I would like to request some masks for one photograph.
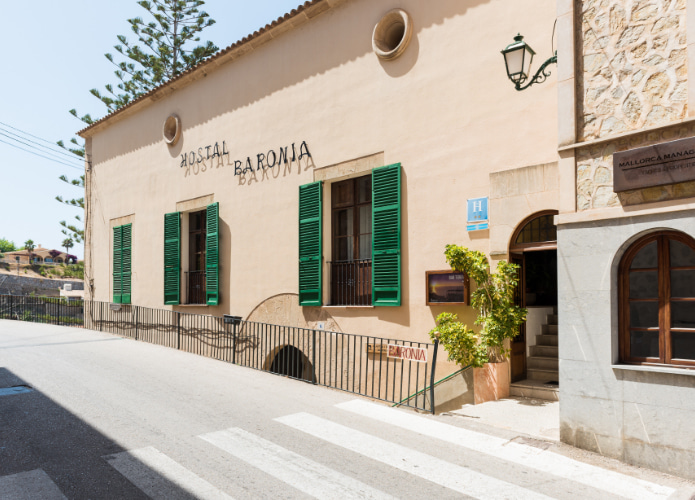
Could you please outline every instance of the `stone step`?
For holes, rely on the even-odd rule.
[[[526,380],[512,383],[510,387],[510,396],[523,397],[553,401],[557,401],[559,398],[559,389],[557,385],[549,385],[539,380]]]
[[[558,359],[558,345],[535,345],[530,347],[530,352],[531,356],[536,357],[548,357]]]
[[[556,314],[550,314],[546,316],[546,323],[549,325],[558,325],[558,315]]]
[[[536,335],[536,345],[543,346],[558,346],[558,335]]]
[[[557,372],[559,365],[558,358],[529,356],[527,359],[528,367],[529,369],[533,369],[550,370]]]
[[[544,382],[555,381],[557,382],[559,379],[559,375],[558,370],[533,368],[529,367],[527,370],[527,378],[534,380],[540,380]]]
[[[558,333],[558,325],[556,324],[546,324],[541,326],[541,334],[544,335],[557,335]]]

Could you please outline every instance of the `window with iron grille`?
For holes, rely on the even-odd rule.
[[[188,243],[189,247],[188,252],[189,257],[188,270],[185,274],[186,298],[187,304],[206,304],[205,268],[206,266],[206,230],[207,210],[188,213]]]
[[[330,265],[331,305],[371,305],[372,286],[371,282],[372,268],[372,193],[371,176],[365,176],[331,184],[331,213],[332,259]]]

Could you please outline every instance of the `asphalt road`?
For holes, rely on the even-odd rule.
[[[430,416],[393,408],[347,394],[162,347],[86,330],[0,320],[0,499],[213,498],[570,498],[691,498],[695,492],[693,483],[655,472],[631,467],[556,443],[533,440],[508,431],[478,425],[448,416]]]

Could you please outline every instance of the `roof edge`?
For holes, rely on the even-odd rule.
[[[78,131],[77,135],[83,138],[88,138],[105,126],[116,117],[125,117],[135,112],[135,108],[139,108],[147,101],[153,102],[160,99],[173,92],[190,84],[196,80],[206,76],[211,71],[222,65],[238,58],[277,37],[300,26],[320,14],[333,8],[347,0],[308,0],[294,9],[256,31],[237,41],[177,76],[158,86],[122,107],[110,113],[86,127]]]

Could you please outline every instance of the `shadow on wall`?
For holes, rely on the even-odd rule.
[[[394,7],[390,1],[384,0],[361,1],[356,8],[351,1],[310,21],[311,29],[294,29],[280,36],[280,42],[271,41],[252,50],[251,54],[245,55],[176,91],[176,101],[166,97],[149,106],[158,106],[157,117],[148,117],[151,123],[144,127],[132,127],[132,120],[138,120],[137,116],[124,119],[114,124],[123,135],[123,140],[112,146],[104,144],[94,150],[94,162],[100,163],[157,143],[163,143],[162,124],[170,113],[179,109],[178,102],[187,99],[193,103],[181,117],[184,133],[173,148],[172,155],[185,149],[185,131],[225,114],[247,107],[282,90],[296,86],[311,78],[328,72],[365,56],[377,57],[372,51],[371,37],[374,26],[385,13]],[[409,47],[401,57],[393,61],[380,61],[385,73],[394,78],[406,75],[413,67],[419,56],[418,33],[434,25],[441,24],[447,19],[463,15],[468,11],[491,0],[433,0],[429,2],[418,0],[404,0],[397,6],[409,12],[415,29]],[[306,102],[288,102],[282,113],[307,113]],[[345,85],[359,88],[364,82],[346,80]],[[335,40],[333,44],[318,44],[316,40]],[[254,52],[260,52],[263,58],[260,63]],[[123,144],[128,144],[128,151],[119,150]]]

